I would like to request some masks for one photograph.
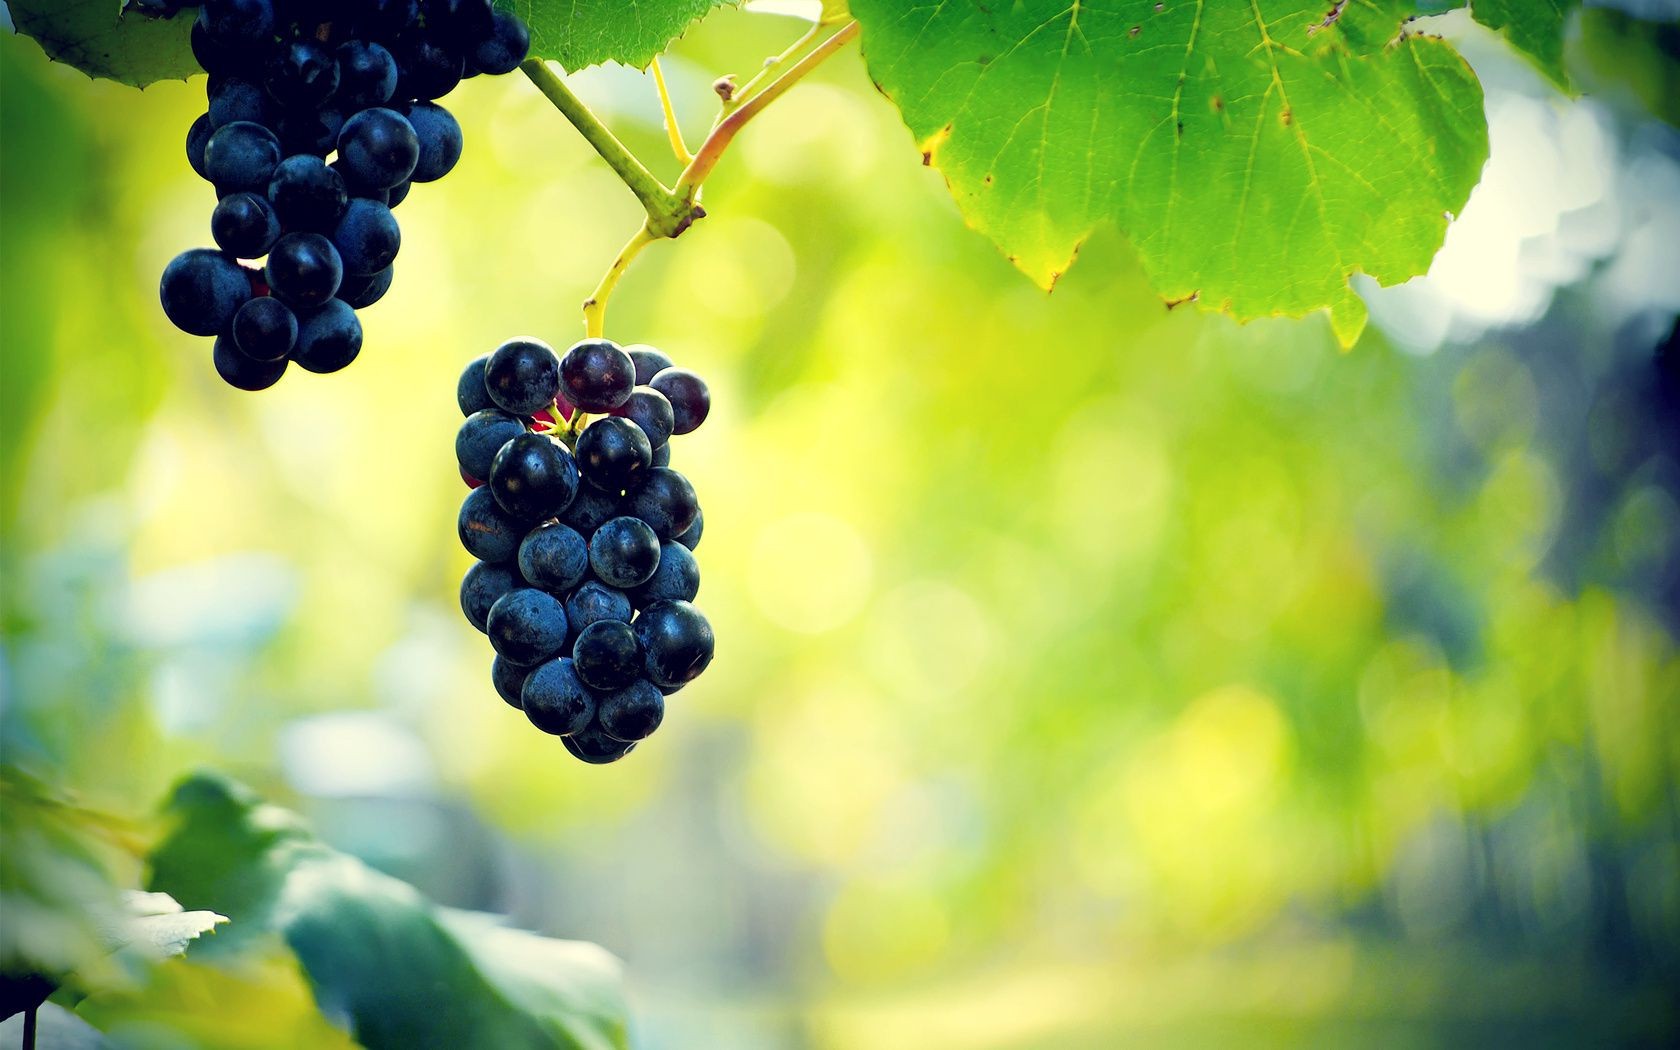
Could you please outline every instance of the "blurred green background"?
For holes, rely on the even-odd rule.
[[[1351,353],[1338,353],[1323,318],[1250,324],[1160,305],[1114,232],[1095,238],[1053,296],[1044,297],[969,229],[850,54],[755,121],[707,188],[707,220],[642,257],[611,304],[608,335],[657,345],[711,381],[713,418],[675,450],[707,508],[700,603],[718,629],[717,662],[672,703],[663,731],[618,766],[582,767],[495,696],[487,644],[459,615],[454,383],[464,362],[516,334],[564,345],[582,334],[577,305],[639,219],[636,202],[523,78],[471,80],[448,99],[469,139],[460,167],[407,202],[394,290],[365,316],[366,348],[352,368],[246,396],[216,379],[207,343],[174,332],[156,307],[157,274],[175,252],[208,242],[209,195],[181,154],[203,80],[133,91],[48,64],[29,40],[0,38],[0,394],[4,760],[139,828],[184,771],[223,769],[309,817],[327,840],[453,905],[506,912],[521,926],[600,943],[626,962],[638,1046],[863,1049],[1210,1045],[1659,1045],[1678,1031],[1670,992],[1680,978],[1680,399],[1665,259],[1637,255],[1640,231],[1673,229],[1674,210],[1603,212],[1618,177],[1651,187],[1680,169],[1675,134],[1615,92],[1571,103],[1487,51],[1488,106],[1526,106],[1565,131],[1588,112],[1604,179],[1543,237],[1588,230],[1574,269],[1536,263],[1532,230],[1481,274],[1539,287],[1513,315],[1467,325],[1451,284],[1372,308],[1378,324]],[[318,1023],[293,963],[271,957],[164,964],[132,1004],[131,1046],[258,1046]],[[709,124],[711,78],[781,49],[797,28],[784,18],[722,12],[692,31],[665,66],[693,139]],[[643,156],[661,157],[656,95],[643,75],[606,69],[576,80]],[[67,896],[7,895],[13,937],[65,951]],[[13,836],[12,887],[38,885],[56,846]],[[108,864],[120,884],[140,884],[140,863],[117,848]]]

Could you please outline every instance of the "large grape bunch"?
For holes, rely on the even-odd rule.
[[[703,380],[653,348],[586,338],[560,356],[540,340],[516,338],[468,365],[456,392],[465,420],[456,438],[460,474],[471,489],[458,516],[459,539],[477,560],[462,579],[461,604],[467,619],[488,637],[496,653],[490,676],[499,695],[583,762],[616,762],[656,729],[664,718],[664,698],[699,676],[714,656],[713,630],[693,603],[700,583],[693,552],[703,533],[702,513],[690,481],[670,467],[670,438],[696,430],[709,412],[709,393]]]
[[[174,258],[163,271],[160,291],[164,313],[189,334],[214,337],[213,364],[223,379],[236,388],[255,391],[276,384],[291,362],[317,374],[342,370],[360,353],[363,335],[356,311],[379,300],[390,287],[401,234],[392,212],[415,184],[437,180],[454,168],[463,147],[461,127],[436,101],[467,76],[509,73],[523,60],[529,48],[529,30],[516,16],[492,9],[491,0],[204,0],[191,32],[192,52],[208,74],[208,111],[193,122],[186,141],[188,160],[219,196],[209,223],[217,247],[192,249]]]

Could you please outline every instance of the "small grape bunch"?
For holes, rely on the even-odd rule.
[[[459,512],[461,544],[478,560],[461,581],[461,604],[468,622],[487,635],[496,653],[490,675],[500,696],[584,762],[601,764],[622,758],[661,724],[666,697],[696,678],[712,662],[713,630],[695,605],[700,573],[692,553],[704,530],[701,510],[690,481],[670,467],[670,438],[693,431],[705,420],[710,404],[706,383],[651,346],[622,347],[607,339],[584,339],[559,356],[543,341],[514,339],[466,366],[456,392],[465,419],[456,438],[460,474],[471,490]]]
[[[212,362],[224,381],[244,391],[272,387],[292,363],[314,373],[334,372],[349,365],[362,349],[363,333],[356,311],[377,302],[389,289],[402,236],[392,212],[414,185],[443,178],[463,152],[462,128],[437,101],[466,76],[510,73],[529,50],[529,30],[517,16],[493,9],[492,0],[203,0],[190,34],[193,54],[208,74],[208,110],[193,123],[185,140],[188,162],[217,192],[209,229],[217,247],[187,250],[167,264],[159,287],[164,313],[183,332],[214,338]]]

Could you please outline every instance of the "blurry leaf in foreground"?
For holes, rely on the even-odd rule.
[[[232,948],[269,929],[280,932],[303,964],[324,1014],[344,1022],[358,1042],[370,1047],[550,1047],[608,1050],[628,1046],[618,962],[597,946],[555,940],[499,926],[493,917],[438,908],[406,883],[376,871],[319,841],[296,814],[261,801],[247,787],[202,773],[181,782],[165,809],[176,825],[152,855],[153,887],[216,908],[232,917],[228,935],[212,943]]]
[[[45,994],[72,970],[93,982],[120,975],[103,928],[121,923],[122,905],[110,872],[120,855],[135,845],[132,832],[120,820],[80,805],[73,797],[14,766],[0,767],[0,973],[5,977],[0,996],[5,1012],[22,1009]]]
[[[321,1015],[296,961],[272,933],[268,943],[242,953],[237,961],[223,967],[178,959],[150,968],[143,982],[135,987],[96,993],[78,1004],[75,1012],[122,1046],[201,1046],[227,1050],[266,1050],[277,1047],[306,1047],[310,1050],[349,1050],[357,1045]]]
[[[190,943],[229,919],[210,911],[187,911],[168,893],[126,891],[122,898],[128,913],[119,924],[101,928],[113,949],[130,948],[150,958],[164,958],[184,954]]]

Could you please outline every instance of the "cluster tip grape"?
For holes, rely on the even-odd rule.
[[[239,390],[260,390],[276,384],[291,363],[318,374],[343,369],[361,353],[363,333],[356,311],[377,302],[389,289],[402,236],[392,212],[415,184],[439,180],[455,166],[463,147],[462,128],[437,101],[467,76],[512,72],[529,52],[529,30],[517,16],[494,9],[490,0],[203,0],[191,31],[192,52],[208,74],[208,110],[193,123],[185,140],[189,164],[215,187],[218,200],[209,220],[215,247],[187,250],[166,265],[159,288],[167,319],[187,333],[214,338],[212,361],[221,378]]]
[[[457,386],[457,400],[466,418],[455,438],[458,467],[470,490],[457,519],[461,543],[477,560],[462,579],[461,605],[468,622],[487,635],[495,651],[491,680],[501,697],[583,762],[615,762],[658,728],[664,716],[665,698],[696,678],[713,660],[712,627],[694,604],[701,578],[693,552],[704,528],[693,485],[670,465],[670,439],[696,430],[710,409],[705,381],[654,348],[586,338],[560,355],[539,339],[512,339],[466,366]]]

